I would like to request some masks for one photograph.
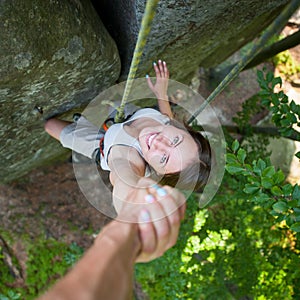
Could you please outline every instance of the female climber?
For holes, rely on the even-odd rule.
[[[55,118],[48,119],[45,124],[45,130],[53,137],[59,140],[63,146],[71,149],[92,159],[99,150],[99,140],[102,140],[100,147],[101,165],[102,169],[110,171],[110,180],[113,187],[113,200],[117,212],[121,206],[121,202],[135,187],[140,179],[144,177],[150,177],[156,182],[171,186],[175,186],[181,189],[196,190],[202,189],[207,182],[211,167],[211,151],[209,143],[200,132],[196,132],[174,120],[167,94],[169,74],[167,64],[163,61],[159,60],[157,64],[153,63],[156,76],[155,84],[147,75],[146,79],[149,87],[157,98],[159,111],[152,108],[145,108],[139,109],[128,119],[122,123],[114,124],[108,128],[105,134],[99,134],[99,128],[91,123],[83,116],[73,123]]]

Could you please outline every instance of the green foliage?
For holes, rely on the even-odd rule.
[[[27,299],[35,299],[39,294],[44,292],[47,289],[59,278],[65,274],[69,267],[71,267],[81,256],[84,250],[75,243],[70,245],[51,239],[39,238],[28,244],[27,251],[28,259],[26,263],[26,277],[25,286],[22,288],[18,288],[12,289],[11,287],[14,280],[10,274],[8,274],[8,270],[5,271],[6,280],[1,280],[1,287],[0,300]],[[2,271],[6,269],[1,267],[1,275]]]
[[[275,65],[282,75],[283,75],[288,79],[289,79],[294,75],[300,72],[300,64],[295,61],[292,57],[288,49],[276,55],[273,59],[273,61]]]
[[[288,236],[281,226],[274,226],[274,217],[267,213],[263,207],[247,200],[249,196],[240,190],[241,183],[235,179],[226,175],[225,181],[214,202],[211,206],[203,210],[197,209],[197,195],[192,195],[188,202],[188,208],[187,215],[181,228],[177,244],[162,257],[150,263],[136,265],[136,276],[151,299],[239,299],[248,297],[250,299],[296,299],[300,295],[298,289],[300,272],[296,266],[300,264],[299,252],[293,244],[295,237],[290,231]]]
[[[26,281],[28,289],[29,295],[36,295],[54,283],[55,280],[64,274],[68,266],[64,260],[62,254],[67,252],[67,245],[61,243],[54,240],[38,240],[38,242],[29,246],[28,252],[29,254],[27,264],[27,277]]]
[[[8,289],[7,286],[11,285],[14,281],[14,279],[11,273],[9,268],[5,262],[4,257],[3,250],[0,246],[0,275],[1,279],[0,284],[0,291],[4,291]],[[3,297],[5,296],[0,293],[0,300],[5,299]]]
[[[64,255],[64,259],[68,266],[73,266],[80,258],[83,254],[83,248],[79,247],[76,243],[73,242],[69,247],[69,251]]]
[[[227,154],[227,159],[226,170],[232,175],[239,176],[239,181],[244,183],[243,191],[248,195],[248,200],[267,209],[270,209],[269,213],[275,217],[278,224],[284,221],[285,226],[296,232],[299,232],[300,218],[300,187],[297,185],[292,186],[291,184],[285,182],[285,176],[281,170],[276,171],[269,161],[265,161],[260,158],[251,162],[246,162],[247,155],[244,149],[239,147],[239,144],[236,140],[232,145],[230,150],[233,152]]]
[[[2,294],[0,294],[0,300],[17,300],[21,299],[21,294],[16,292],[12,290],[8,290],[7,294],[6,295],[6,296]]]
[[[262,104],[270,110],[272,114],[272,120],[278,129],[281,135],[288,138],[293,137],[293,139],[300,141],[300,133],[293,128],[294,125],[299,126],[300,124],[299,120],[300,114],[300,105],[296,104],[293,100],[290,103],[286,94],[285,96],[284,91],[274,92],[274,88],[278,85],[282,86],[282,81],[280,77],[276,77],[270,72],[268,72],[265,77],[263,71],[258,71],[258,82],[260,86],[261,90],[259,94],[262,99]]]

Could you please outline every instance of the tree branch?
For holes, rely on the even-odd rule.
[[[279,53],[294,47],[297,46],[300,42],[300,30],[298,30],[298,31],[275,43],[269,46],[264,49],[259,53],[245,66],[244,70],[251,68],[252,68],[265,61],[271,58]]]
[[[280,53],[284,51],[292,48],[300,44],[300,30],[298,30],[298,31],[275,43],[265,48],[256,55],[243,69],[243,71],[254,67],[262,63]],[[226,74],[228,74],[230,70],[232,70],[235,65],[236,67],[236,64],[231,64],[231,65],[219,70],[212,69],[211,72],[210,76],[211,76],[220,82],[222,81]]]

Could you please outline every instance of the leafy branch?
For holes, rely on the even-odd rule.
[[[300,188],[297,184],[293,186],[290,184],[285,182],[285,176],[281,170],[276,171],[274,167],[269,162],[262,159],[255,160],[250,163],[246,162],[247,154],[243,148],[241,148],[239,142],[235,140],[232,144],[226,156],[226,171],[232,175],[238,176],[242,175],[246,180],[244,185],[243,192],[249,196],[248,200],[269,210],[270,214],[276,218],[277,223],[284,222],[292,231],[299,233],[300,231]]]
[[[265,75],[260,69],[257,73],[258,78],[258,82],[260,86],[261,90],[259,94],[261,98],[261,102],[272,114],[272,120],[275,125],[278,129],[279,133],[284,137],[288,138],[292,138],[295,140],[300,141],[300,132],[294,129],[295,126],[300,126],[300,105],[296,104],[293,99],[290,103],[288,97],[283,91],[275,92],[274,90],[277,85],[282,86],[282,79],[279,77],[275,77],[270,71]],[[300,151],[295,155],[300,159]]]

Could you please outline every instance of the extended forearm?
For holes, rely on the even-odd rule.
[[[48,300],[52,299],[61,300],[90,300],[103,299],[107,300],[126,299],[131,299],[133,266],[140,247],[137,232],[137,224],[121,223],[113,221],[100,233],[92,247],[87,252],[84,256],[66,276],[55,285],[48,293],[43,296],[40,300]]]
[[[131,149],[128,153],[128,147],[122,149],[126,152],[119,151],[120,147],[114,147],[111,152],[110,157],[110,166],[111,168],[110,179],[113,186],[113,203],[115,208],[118,213],[121,209],[128,196],[137,185],[137,184],[142,177],[144,177],[145,171],[145,167],[143,159],[140,156],[135,149]],[[135,164],[131,162],[132,160]],[[126,153],[126,155],[123,154]]]
[[[172,112],[170,104],[168,100],[168,96],[166,94],[166,96],[158,98],[158,106],[161,113],[166,114],[169,118],[173,119],[173,112]]]

